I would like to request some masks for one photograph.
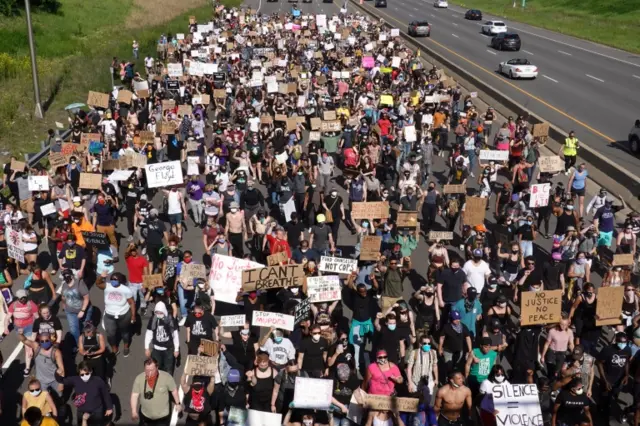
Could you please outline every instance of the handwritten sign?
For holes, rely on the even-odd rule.
[[[118,91],[118,95],[117,100],[118,103],[131,104],[133,93],[128,90],[126,90],[122,89]]]
[[[109,95],[104,93],[89,91],[88,98],[86,103],[87,105],[106,109],[109,107]]]
[[[246,317],[243,313],[239,315],[226,315],[220,317],[220,325],[223,327],[243,327],[246,321]]]
[[[147,179],[147,188],[153,188],[180,185],[184,183],[183,178],[182,169],[180,161],[172,161],[156,164],[149,164],[145,166],[145,170]]]
[[[192,285],[196,279],[206,279],[206,265],[201,264],[190,263],[188,264],[184,263],[180,272],[180,279],[182,283],[188,285]]]
[[[291,265],[280,265],[270,266],[263,268],[250,269],[242,271],[243,290],[247,291],[262,290],[266,290],[276,288],[294,287],[302,285],[304,274],[303,266],[298,264]]]
[[[560,157],[556,155],[557,156],[543,156],[539,157],[538,162],[541,172],[551,173],[558,172],[564,170],[564,161]]]
[[[377,261],[380,257],[380,252],[382,237],[378,236],[371,236],[367,235],[362,238],[360,245],[360,254],[359,259],[365,261]]]
[[[83,189],[98,190],[102,189],[102,175],[95,173],[80,173],[80,178],[79,187]]]
[[[49,191],[49,177],[45,175],[46,176],[28,176],[28,187],[29,191]]]
[[[419,399],[415,398],[405,398],[366,394],[365,407],[373,410],[386,411],[414,412],[418,412]]]
[[[444,185],[443,190],[444,194],[465,194],[466,192],[466,186],[461,184],[457,185]]]
[[[293,401],[296,409],[300,408],[326,410],[331,406],[333,387],[333,380],[329,379],[307,378],[297,376],[295,380],[294,396]]]
[[[349,259],[337,257],[321,256],[320,264],[318,269],[323,272],[329,272],[345,274],[349,274],[352,272],[357,271],[357,259]]]
[[[308,297],[301,302],[297,303],[294,310],[294,321],[295,325],[301,324],[300,323],[305,320],[308,319],[311,305],[311,301]]]
[[[544,423],[541,411],[537,386],[534,384],[506,384],[493,384],[491,390],[493,398],[494,407],[497,412],[496,418],[497,424],[502,426],[543,425]]]
[[[212,259],[212,264],[209,277],[210,288],[215,292],[216,301],[219,301],[233,304],[237,304],[237,300],[238,292],[242,290],[242,271],[246,269],[258,268],[265,267],[262,264],[245,259],[241,259],[229,256],[215,254]]]
[[[428,239],[431,241],[446,241],[453,240],[453,232],[434,231],[430,231],[429,234]]]
[[[218,355],[219,349],[218,343],[214,341],[205,339],[201,339],[201,341],[202,353],[208,357],[214,357]]]
[[[401,211],[397,213],[397,217],[396,224],[398,228],[416,228],[418,224],[418,213],[414,211],[415,212],[409,211]]]
[[[270,328],[272,327],[284,330],[293,331],[295,318],[291,315],[287,315],[275,312],[255,311],[253,312],[252,325],[254,326]]]
[[[83,231],[82,234],[84,240],[86,244],[100,249],[110,248],[110,242],[106,234],[106,233],[97,232],[93,232]]]
[[[489,161],[495,161],[499,162],[508,161],[509,157],[509,151],[497,150],[480,150],[480,160]]]
[[[42,215],[42,216],[46,216],[53,215],[56,213],[56,208],[54,203],[47,203],[49,204],[42,205],[40,208]]]
[[[562,300],[562,290],[555,290],[551,291],[543,291],[539,292],[529,291],[525,291],[521,292],[521,325],[551,324],[559,322],[561,318]]]
[[[143,287],[147,289],[152,289],[157,287],[161,287],[165,284],[163,284],[163,279],[162,274],[155,274],[151,275],[144,275],[143,278]]]
[[[475,197],[466,197],[465,208],[463,216],[463,224],[473,226],[483,224],[485,219],[487,198]]]
[[[186,364],[184,370],[184,374],[191,376],[197,376],[214,377],[218,371],[218,366],[217,359],[210,356],[206,356],[188,355],[187,357]]]
[[[633,254],[629,253],[630,254],[614,254],[613,257],[613,261],[612,266],[630,266],[634,264],[634,261]]]
[[[532,130],[532,134],[534,138],[543,137],[548,137],[549,133],[549,124],[545,122],[544,123],[540,123],[534,124]]]
[[[533,208],[544,207],[548,206],[549,202],[550,195],[551,185],[550,183],[546,183],[542,184],[537,184],[531,185],[530,202],[529,207]]]
[[[261,411],[249,409],[247,418],[246,425],[257,426],[282,426],[282,414]],[[243,425],[246,423],[238,423]]]
[[[19,262],[24,263],[24,248],[22,238],[22,234],[19,230],[11,228],[7,228],[5,236],[7,243],[7,249],[8,257],[12,258]]]
[[[280,264],[288,261],[288,258],[286,252],[282,251],[284,252],[279,252],[272,255],[267,256],[267,262],[268,266],[280,265]]]
[[[341,122],[338,120],[333,120],[331,121],[322,121],[321,124],[320,128],[322,132],[337,132],[341,131]]]
[[[622,323],[621,318],[624,290],[624,286],[617,287],[600,287],[597,292],[596,319],[596,326],[611,325],[617,325]]]
[[[341,300],[341,286],[339,277],[335,275],[328,276],[308,277],[307,280],[307,291],[308,297],[312,303],[325,302],[330,301]]]
[[[387,219],[389,216],[389,202],[352,202],[352,208],[351,215],[353,219]]]
[[[55,170],[60,167],[62,167],[68,164],[68,162],[65,156],[60,153],[50,153],[49,156],[49,164],[51,169]]]
[[[10,165],[10,169],[14,171],[20,171],[20,172],[24,171],[26,167],[26,163],[13,159],[12,158]]]

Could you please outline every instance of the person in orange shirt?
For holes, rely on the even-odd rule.
[[[434,113],[433,118],[433,129],[437,129],[441,128],[446,118],[446,115],[440,110],[439,110]]]
[[[71,226],[73,234],[74,234],[76,239],[76,243],[86,249],[86,243],[82,234],[82,232],[95,232],[95,228],[90,222],[85,219],[84,214],[73,213],[73,222]]]

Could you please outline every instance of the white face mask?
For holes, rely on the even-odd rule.
[[[41,389],[37,390],[31,390],[29,391],[31,395],[35,396],[36,397],[40,395],[42,391]]]
[[[81,379],[85,382],[88,382],[90,380],[91,376],[91,374],[87,374],[89,375],[81,375]]]
[[[163,314],[156,314],[156,317],[160,320],[164,319],[165,315]]]
[[[304,419],[303,422],[304,426],[312,426],[313,424],[313,420],[311,419]]]
[[[495,381],[498,383],[502,383],[505,379],[505,377],[501,375],[500,376],[496,375],[495,377]]]
[[[576,389],[575,391],[576,395],[582,395],[584,392],[584,388],[579,388],[581,389]]]
[[[233,213],[235,213],[239,210],[234,208],[229,210]]]
[[[291,290],[292,294],[297,295],[299,291],[299,288],[291,288]]]

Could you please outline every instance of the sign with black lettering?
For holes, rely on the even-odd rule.
[[[322,256],[321,259],[320,264],[318,269],[323,272],[329,272],[345,274],[349,274],[352,272],[357,271],[357,265],[358,261],[355,259],[340,258],[338,257]]]
[[[297,325],[308,318],[310,310],[311,303],[311,299],[307,298],[300,302],[295,306],[294,315],[294,324]]]
[[[86,232],[85,230],[82,234],[86,244],[95,247],[99,249],[105,249],[110,247],[110,242],[106,234],[107,233],[93,232]]]
[[[540,426],[544,424],[540,406],[538,391],[536,384],[493,384],[492,391],[494,406],[497,413],[496,418],[496,422],[497,426],[521,426],[525,425]]]
[[[218,371],[218,366],[217,359],[213,357],[208,356],[204,356],[188,355],[186,363],[184,370],[184,374],[191,376],[199,376],[214,377]]]
[[[281,288],[302,286],[304,276],[303,265],[276,265],[263,268],[250,269],[242,271],[243,291],[267,290],[275,288]]]
[[[554,290],[552,291],[542,291],[538,292],[532,291],[523,291],[521,294],[521,325],[551,324],[560,322],[561,314],[562,290]]]

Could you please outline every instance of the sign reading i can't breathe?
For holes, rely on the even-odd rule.
[[[242,273],[243,288],[245,291],[266,290],[274,288],[295,287],[302,285],[304,276],[303,266],[298,264],[292,265],[278,265],[261,268],[244,270]]]
[[[326,256],[322,256],[321,259],[320,264],[318,269],[323,272],[331,272],[336,273],[349,274],[352,272],[357,271],[357,259],[350,259],[335,257]]]

